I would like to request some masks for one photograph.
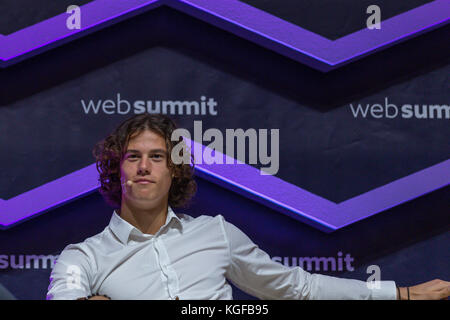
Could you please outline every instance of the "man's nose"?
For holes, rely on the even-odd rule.
[[[144,156],[145,157],[142,157],[138,167],[138,175],[149,175],[151,171],[151,166],[150,162],[148,158]]]

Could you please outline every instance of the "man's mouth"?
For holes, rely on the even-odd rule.
[[[154,183],[153,181],[145,179],[139,179],[134,182],[138,184],[145,184],[143,185],[148,184]]]

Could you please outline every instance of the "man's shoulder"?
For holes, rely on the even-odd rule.
[[[77,252],[88,255],[97,248],[99,247],[99,245],[104,239],[107,233],[109,232],[107,226],[104,230],[98,233],[87,238],[82,241],[74,243],[68,245],[63,249],[62,254],[70,251],[71,252]]]
[[[214,215],[206,214],[201,214],[197,216],[194,216],[182,213],[176,213],[177,217],[181,220],[184,226],[191,227],[202,226],[211,225],[215,225],[219,226],[223,223],[224,219],[223,215],[218,214]]]

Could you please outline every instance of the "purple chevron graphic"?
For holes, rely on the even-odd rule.
[[[381,30],[370,30],[364,29],[334,41],[325,38],[236,0],[213,1],[209,0],[97,0],[82,6],[82,30],[67,30],[66,25],[67,14],[62,14],[6,36],[0,34],[0,67],[6,67],[106,27],[160,6],[166,5],[202,20],[324,72],[330,71],[411,38],[448,24],[450,13],[450,2],[446,0],[437,0],[384,21]],[[338,204],[327,200],[273,176],[261,176],[259,170],[245,164],[233,165],[197,165],[197,175],[243,195],[326,232],[331,232],[405,202],[448,185],[450,180],[450,159],[375,189]],[[46,212],[51,209],[91,193],[98,188],[97,173],[94,164],[8,200],[0,200],[0,228],[5,229]]]
[[[261,175],[260,170],[241,162],[237,164],[196,164],[196,175],[240,194],[285,214],[297,220],[329,233],[420,196],[446,186],[450,184],[450,159],[345,201],[338,204],[320,197],[276,177],[268,175]],[[98,178],[95,163],[82,169],[8,200],[0,200],[0,229],[6,229],[44,213],[51,209],[89,194],[99,187]],[[206,147],[194,141],[186,140],[194,151],[201,149],[203,154],[217,154],[223,158],[223,163],[227,163],[226,158],[233,159],[225,155],[209,149],[207,153],[203,153]]]
[[[330,71],[411,38],[448,24],[450,15],[450,2],[446,0],[437,0],[383,21],[381,30],[372,30],[364,29],[336,40],[332,41],[237,0],[113,0],[97,0],[82,6],[82,28],[78,30],[68,30],[65,23],[68,15],[64,13],[6,36],[0,35],[0,67],[5,67],[101,29],[162,5],[171,7],[221,28],[324,72]]]

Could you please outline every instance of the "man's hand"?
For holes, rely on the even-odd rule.
[[[112,300],[108,297],[103,295],[97,295],[93,296],[87,299],[90,300]]]
[[[450,295],[450,282],[445,281],[437,279],[414,286],[409,287],[409,300],[438,300],[447,299]],[[408,300],[408,293],[406,287],[400,287],[400,296],[401,300]]]

